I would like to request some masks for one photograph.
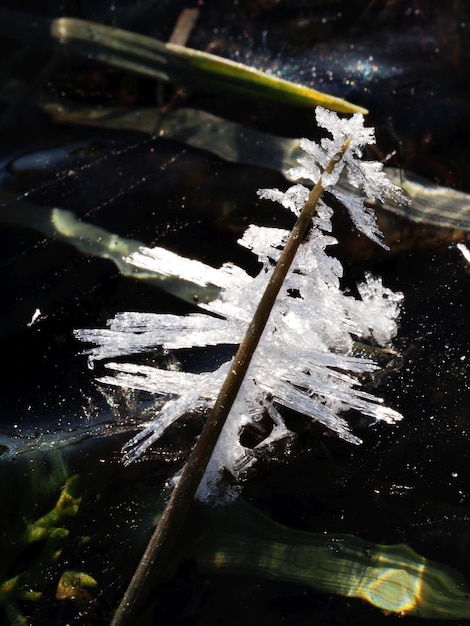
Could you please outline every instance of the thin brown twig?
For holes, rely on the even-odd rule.
[[[111,626],[123,626],[128,625],[155,563],[160,567],[152,580],[153,585],[157,584],[159,576],[162,572],[166,561],[193,503],[195,495],[223,427],[240,388],[282,285],[299,247],[308,232],[315,209],[324,190],[321,177],[312,190],[290,234],[285,247],[269,281],[243,339],[234,358],[230,369],[200,436],[184,466],[182,472],[141,560],[111,622]],[[340,151],[332,160],[326,169],[329,174],[343,156],[350,142],[348,138]]]

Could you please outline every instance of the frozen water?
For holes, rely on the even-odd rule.
[[[198,492],[200,499],[226,501],[238,493],[237,486],[225,492],[219,480],[223,470],[229,471],[236,482],[255,459],[258,449],[290,434],[282,416],[281,406],[292,409],[322,424],[350,443],[358,444],[361,440],[351,432],[343,413],[355,409],[377,420],[393,423],[401,418],[400,413],[384,406],[381,400],[361,389],[360,375],[375,370],[375,362],[351,354],[355,340],[389,347],[395,334],[402,296],[384,287],[381,280],[368,275],[358,287],[359,298],[346,294],[341,290],[342,264],[326,250],[337,242],[331,235],[332,209],[320,200],[308,239],[301,245],[275,304],[262,337],[215,449]],[[251,225],[239,243],[255,253],[263,267],[254,279],[238,267],[227,264],[217,269],[158,248],[140,250],[130,260],[142,268],[168,275],[176,275],[200,285],[211,284],[222,289],[218,298],[200,307],[218,315],[194,314],[185,316],[132,313],[119,314],[105,330],[84,330],[76,332],[79,339],[95,344],[87,352],[91,359],[108,359],[158,348],[169,349],[176,356],[179,349],[231,344],[235,347],[240,343],[289,234],[284,230]],[[350,197],[331,189],[344,167],[351,183],[367,195],[381,200],[387,193],[400,198],[400,191],[385,178],[380,164],[370,164],[361,162],[363,144],[373,142],[373,131],[364,127],[361,114],[344,120],[329,111],[317,109],[317,121],[331,133],[331,138],[324,138],[319,146],[308,140],[301,141],[306,154],[295,172],[299,178],[315,182],[320,179],[347,208],[355,225],[376,243],[384,245],[373,214],[361,197]],[[156,441],[168,426],[192,409],[211,409],[230,365],[229,360],[212,372],[195,373],[127,363],[107,363],[110,374],[100,379],[103,383],[143,390],[168,399],[155,419],[125,446],[125,459],[129,463]],[[278,190],[259,190],[260,197],[277,201],[298,215],[310,193],[306,186],[297,183],[284,192]],[[240,433],[244,425],[258,421],[263,416],[271,418],[273,428],[253,450],[241,444]],[[348,141],[347,150],[328,176],[321,172]]]

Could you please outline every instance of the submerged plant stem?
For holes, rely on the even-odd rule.
[[[159,569],[152,579],[152,584],[155,585],[191,507],[196,493],[220,434],[241,386],[282,285],[299,247],[307,233],[318,202],[324,190],[321,177],[312,190],[290,234],[285,247],[268,283],[244,337],[236,353],[229,371],[197,442],[187,460],[161,518],[112,620],[111,626],[123,626],[130,623],[130,618],[141,596],[154,564],[158,564]],[[330,174],[334,167],[343,157],[351,141],[349,138],[334,158],[330,162],[325,171]]]

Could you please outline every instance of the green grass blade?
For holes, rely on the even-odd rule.
[[[244,97],[273,100],[278,103],[313,108],[318,105],[342,113],[368,113],[365,109],[341,99],[263,72],[254,68],[203,52],[175,44],[161,42],[156,39],[126,30],[107,26],[99,23],[72,18],[47,19],[0,8],[0,34],[25,42],[30,46],[38,46],[69,53],[153,78],[221,94],[240,95]]]
[[[208,83],[218,84],[220,88],[240,93],[249,96],[272,100],[283,104],[306,107],[314,107],[320,105],[331,110],[342,113],[368,113],[366,109],[342,99],[272,75],[243,64],[197,50],[174,44],[168,43],[165,48],[186,65],[194,70],[204,80]]]

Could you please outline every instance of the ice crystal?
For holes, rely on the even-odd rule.
[[[300,247],[272,311],[267,325],[210,461],[198,493],[200,499],[231,498],[236,490],[220,491],[220,475],[227,469],[236,479],[253,463],[258,450],[290,434],[281,412],[283,406],[321,423],[347,441],[358,445],[360,439],[350,431],[347,421],[340,415],[353,408],[374,419],[392,423],[400,419],[401,415],[361,388],[360,376],[377,368],[372,360],[354,356],[352,352],[355,341],[370,342],[374,345],[389,346],[397,330],[396,322],[402,296],[383,286],[381,280],[368,274],[358,288],[357,296],[344,293],[341,288],[343,269],[340,262],[326,251],[337,242],[331,234],[332,208],[320,200],[308,238]],[[184,316],[164,314],[123,313],[112,319],[107,329],[77,331],[78,338],[95,344],[88,352],[90,359],[112,358],[162,347],[177,355],[180,349],[205,349],[209,346],[233,346],[233,352],[241,340],[289,233],[284,230],[251,225],[238,243],[253,251],[263,265],[254,279],[237,267],[228,264],[217,270],[196,261],[178,258],[176,271],[182,278],[222,288],[219,295],[213,302],[199,305],[208,311]],[[301,142],[306,154],[291,176],[315,183],[322,177],[322,184],[346,206],[355,225],[372,239],[383,245],[374,217],[362,198],[346,196],[335,191],[334,186],[344,168],[350,182],[370,198],[381,199],[388,193],[399,199],[400,191],[385,178],[380,164],[361,162],[363,145],[374,141],[373,130],[364,127],[362,115],[358,114],[349,119],[341,119],[335,114],[320,108],[316,110],[317,123],[331,133],[319,145],[307,140]],[[136,460],[174,422],[193,409],[210,410],[231,364],[229,360],[209,372],[194,372],[122,362],[107,363],[110,374],[100,379],[103,383],[143,390],[169,399],[157,415],[124,448],[125,462]],[[304,184],[295,184],[287,190],[261,190],[258,195],[278,202],[295,213],[300,212],[310,192]],[[175,259],[160,249],[141,251],[130,258],[134,265],[175,275]],[[239,441],[244,425],[259,421],[264,417],[272,421],[272,429],[253,449]],[[349,144],[343,157],[328,174],[323,171],[347,140]]]
[[[463,256],[465,260],[469,263],[470,263],[470,251],[468,247],[461,243],[459,243],[458,242],[457,247]]]

